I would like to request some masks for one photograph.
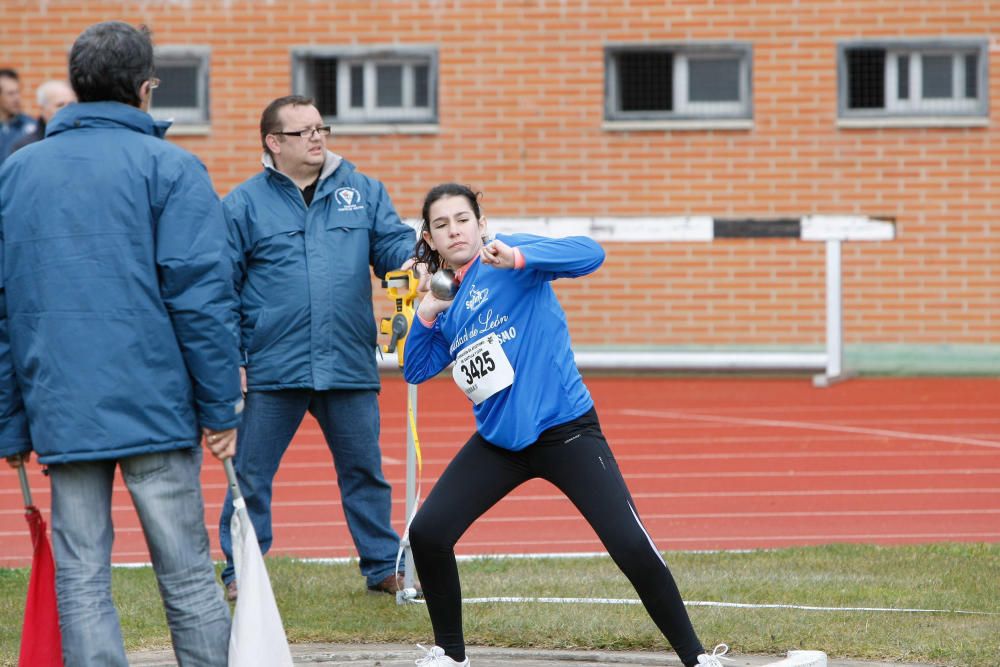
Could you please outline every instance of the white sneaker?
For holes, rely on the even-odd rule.
[[[447,656],[442,648],[435,646],[429,650],[421,645],[417,644],[420,649],[426,651],[426,655],[414,661],[416,665],[424,667],[469,667],[470,663],[468,657],[462,662],[458,662]]]
[[[697,659],[699,666],[712,667],[724,667],[721,661],[733,662],[732,659],[724,657],[728,652],[729,648],[727,644],[718,644],[713,650],[713,654],[700,654]]]

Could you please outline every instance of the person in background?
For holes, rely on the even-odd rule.
[[[37,100],[40,110],[40,114],[36,122],[36,127],[34,131],[23,136],[12,145],[9,153],[13,153],[21,148],[44,138],[47,125],[49,124],[57,111],[67,105],[76,101],[76,96],[72,88],[67,82],[60,80],[51,80],[41,85],[37,91]]]
[[[18,73],[14,69],[2,68],[0,72],[0,165],[11,152],[13,144],[27,134],[33,133],[36,129],[36,121],[21,111],[21,91]]]
[[[674,579],[643,524],[600,425],[594,403],[575,364],[566,317],[551,285],[554,280],[589,275],[603,264],[604,250],[588,237],[546,238],[524,234],[498,236],[489,243],[476,192],[451,182],[431,189],[422,208],[423,224],[415,255],[432,273],[442,267],[452,270],[459,285],[452,301],[424,294],[406,345],[404,377],[416,385],[436,376],[454,361],[454,381],[471,402],[477,429],[444,471],[410,525],[410,541],[415,564],[422,581],[436,644],[417,664],[429,667],[468,666],[462,627],[462,596],[453,546],[474,521],[523,482],[539,477],[552,483],[574,503],[638,593],[648,613],[687,667],[702,665],[717,667],[728,648],[723,644],[707,655],[693,628]]]
[[[371,592],[395,593],[403,583],[395,565],[400,539],[391,526],[391,489],[381,470],[376,326],[372,303],[371,272],[380,277],[406,263],[412,250],[415,232],[399,218],[382,183],[358,171],[352,163],[327,149],[326,143],[331,131],[311,99],[290,95],[269,102],[260,119],[263,169],[223,198],[231,233],[241,333],[246,410],[234,467],[263,554],[272,544],[271,506],[273,482],[283,455],[308,410],[318,420],[333,458],[346,521],[360,558],[360,569]],[[220,543],[228,561],[221,577],[231,601],[239,594],[232,559],[230,524],[233,509],[228,493],[220,520]]]
[[[51,522],[63,654],[65,666],[127,667],[119,618],[111,596],[112,490],[119,469],[140,520],[164,605],[178,665],[227,666],[231,615],[215,581],[201,491],[202,441],[216,458],[233,456],[243,403],[239,381],[238,343],[231,317],[236,306],[227,256],[228,237],[221,205],[204,165],[191,154],[162,139],[166,128],[146,113],[156,84],[150,33],[117,21],[90,25],[75,41],[69,53],[69,79],[80,101],[57,112],[45,138],[12,155],[0,169],[0,454],[14,467],[24,465],[32,449],[47,468],[52,491]]]

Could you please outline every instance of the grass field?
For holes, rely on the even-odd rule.
[[[976,614],[942,612],[826,611],[690,606],[689,610],[703,644],[729,643],[733,652],[780,655],[797,648],[820,649],[832,656],[972,667],[1000,666],[1000,544],[938,544],[894,547],[843,545],[734,553],[669,552],[665,555],[686,600],[837,607],[904,608],[981,612]],[[368,595],[355,564],[316,564],[275,557],[267,562],[290,642],[432,642],[430,625],[424,605],[398,606],[390,596]],[[465,605],[464,617],[468,644],[513,647],[657,650],[666,644],[640,605],[486,603]],[[459,562],[466,597],[496,596],[636,598],[634,591],[608,558],[546,559],[483,558]],[[170,644],[151,568],[115,569],[113,584],[128,649],[161,648]],[[29,571],[3,568],[0,572],[0,665],[15,665]]]

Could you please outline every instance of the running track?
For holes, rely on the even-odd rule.
[[[823,390],[811,387],[808,378],[717,378],[589,377],[603,425],[650,535],[662,550],[741,549],[847,542],[890,544],[938,542],[1000,542],[1000,381],[992,379],[915,378],[853,379]],[[332,465],[317,424],[307,417],[284,460],[276,482],[274,554],[328,558],[355,556],[341,509]],[[600,552],[603,548],[571,505],[549,484],[535,480],[523,486],[476,523],[457,545],[460,554]],[[436,380],[419,387],[418,425],[424,460],[424,494],[473,428],[469,406],[450,381]],[[387,377],[381,400],[384,472],[394,487],[394,525],[402,533],[405,478],[405,385],[395,377]],[[32,552],[16,474],[4,465],[0,474],[0,566],[28,566]],[[126,491],[120,481],[114,495],[115,562],[148,562],[148,554]],[[207,523],[217,559],[217,519],[226,488],[221,465],[207,457],[203,474]],[[48,483],[34,461],[29,468],[35,502],[49,519]]]

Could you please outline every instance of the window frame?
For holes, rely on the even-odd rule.
[[[751,121],[753,117],[753,48],[750,42],[730,41],[726,42],[638,42],[606,44],[604,50],[604,120],[609,122],[626,121],[696,121],[708,124],[730,121]],[[670,52],[672,56],[672,100],[674,109],[668,111],[621,111],[618,63],[621,54]],[[738,58],[738,100],[733,102],[691,102],[689,96],[690,60],[728,60]]]
[[[292,50],[292,79],[294,93],[314,98],[315,82],[310,80],[309,64],[316,59],[336,59],[337,79],[337,115],[324,114],[324,121],[335,126],[353,125],[357,126],[438,124],[438,51],[437,46],[421,46],[325,47],[298,47]],[[377,91],[376,68],[381,65],[399,65],[403,66],[401,107],[379,107],[376,99]],[[416,68],[422,65],[427,66],[427,107],[415,107]],[[362,107],[354,107],[351,103],[353,68],[361,66],[364,83],[364,103]]]
[[[157,105],[156,91],[153,92],[150,114],[158,120],[173,120],[172,128],[197,127],[207,126],[211,123],[210,87],[211,47],[202,45],[165,45],[154,47],[154,66],[165,64],[176,66],[193,65],[196,69],[197,89],[196,93],[197,107],[174,107]]]
[[[974,120],[987,118],[989,113],[988,42],[986,38],[957,37],[944,39],[912,39],[898,38],[850,40],[837,43],[838,120],[887,120],[932,121],[936,119]],[[848,105],[850,85],[848,61],[848,51],[855,49],[884,50],[885,59],[882,80],[884,96],[884,107],[851,109]],[[923,76],[923,59],[928,56],[950,56],[952,61],[952,96],[945,98],[926,98],[922,96]],[[977,97],[972,99],[963,96],[966,80],[965,56],[976,54],[976,83]],[[900,98],[898,88],[901,57],[905,57],[907,65],[908,98]]]

